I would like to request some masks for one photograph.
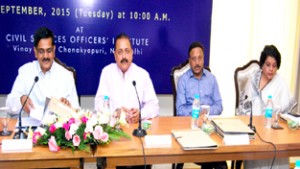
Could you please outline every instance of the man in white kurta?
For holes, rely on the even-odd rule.
[[[25,64],[19,68],[18,75],[13,85],[11,92],[7,97],[6,104],[17,115],[24,103],[24,112],[28,113],[31,115],[36,114],[35,117],[42,117],[43,110],[47,97],[54,97],[58,99],[65,105],[75,108],[79,108],[78,98],[74,80],[72,72],[69,71],[54,61],[55,55],[55,51],[56,47],[54,43],[54,35],[51,30],[45,27],[40,27],[36,32],[34,36],[34,53],[37,61],[30,62]],[[36,77],[38,78],[33,88],[32,87]],[[29,94],[31,87],[32,90],[29,96]]]
[[[148,72],[135,64],[132,61],[133,56],[131,44],[128,36],[124,34],[120,34],[116,39],[114,55],[115,57],[116,63],[109,64],[109,65],[103,68],[100,78],[100,82],[95,99],[95,110],[101,111],[103,106],[103,100],[104,96],[108,96],[114,110],[119,110],[131,115],[127,118],[127,122],[134,123],[138,122],[139,112],[139,102],[137,96],[138,95],[140,101],[141,107],[141,115],[142,119],[146,119],[153,118],[157,116],[159,112],[158,100],[151,80]],[[133,82],[134,80],[136,84],[137,95],[133,83]]]

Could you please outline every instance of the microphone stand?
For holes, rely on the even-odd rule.
[[[248,127],[249,125],[249,128],[255,132],[256,132],[256,129],[254,125],[253,127],[252,120],[253,116],[252,109],[252,101],[250,101],[250,121]]]
[[[15,133],[15,136],[14,134],[13,139],[25,139],[27,138],[27,134],[22,130],[22,121],[21,114],[28,99],[31,92],[32,91],[35,84],[38,80],[39,79],[37,75],[34,80],[34,82],[24,102],[20,110],[18,119],[19,121],[18,125],[19,123],[18,129],[19,129],[17,133]]]
[[[139,137],[145,137],[143,136],[147,135],[146,130],[145,130],[141,128],[141,106],[137,91],[136,86],[136,82],[134,81],[132,82],[135,89],[139,104],[139,112],[140,110],[139,115],[139,121],[138,128],[136,129],[134,129],[133,134],[134,136]]]

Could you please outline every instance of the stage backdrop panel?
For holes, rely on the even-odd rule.
[[[52,1],[29,0],[23,1],[1,0],[0,5],[0,55],[1,59],[0,72],[0,94],[8,94],[11,89],[18,72],[18,68],[25,63],[35,59],[33,51],[33,35],[37,28],[41,26],[45,26],[51,29],[55,33],[56,52],[56,56],[68,65],[72,66],[76,69],[78,77],[77,82],[78,95],[95,95],[98,87],[101,70],[106,65],[114,61],[113,53],[114,47],[114,39],[117,34],[124,32],[130,36],[134,52],[134,62],[148,71],[154,84],[155,89],[158,94],[172,94],[170,76],[171,68],[183,62],[188,57],[187,52],[190,43],[194,41],[199,41],[203,43],[205,47],[205,65],[209,65],[210,38],[211,26],[212,4],[212,0],[181,0],[177,1],[173,0],[128,0],[124,1],[116,0],[50,0]]]

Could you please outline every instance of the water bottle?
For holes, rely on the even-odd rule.
[[[200,110],[200,98],[199,94],[195,94],[194,99],[192,106],[192,112],[191,127],[193,129],[197,129],[198,127],[199,116]]]
[[[103,108],[102,113],[108,116],[109,117],[111,112],[110,111],[110,104],[109,97],[105,95],[103,99]]]
[[[273,107],[272,96],[270,95],[269,94],[266,107],[265,112],[265,127],[267,128],[271,128],[272,123],[272,119]]]
[[[296,160],[295,164],[295,168],[293,169],[300,169],[300,160]]]

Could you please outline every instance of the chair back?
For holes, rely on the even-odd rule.
[[[186,72],[190,69],[190,66],[188,58],[187,60],[179,65],[172,68],[171,73],[171,79],[173,95],[173,115],[175,116],[177,115],[176,110],[176,106],[177,90],[177,84],[180,77]],[[206,66],[203,68],[209,71],[210,71],[210,68],[207,66]]]
[[[235,106],[236,110],[237,110],[241,99],[244,99],[242,98],[240,98],[245,90],[245,86],[248,80],[254,72],[255,72],[260,69],[260,66],[258,61],[256,60],[251,60],[245,65],[241,67],[236,68],[235,72],[234,73],[234,78],[236,97],[236,104]],[[237,114],[237,112],[236,111],[236,116]]]

